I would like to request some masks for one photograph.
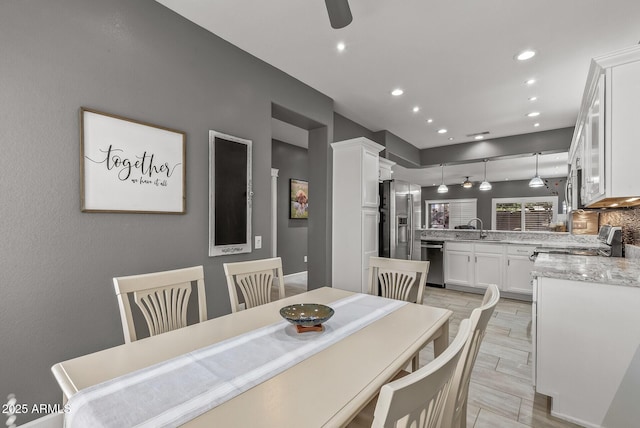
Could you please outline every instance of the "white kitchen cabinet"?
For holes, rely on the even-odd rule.
[[[490,284],[495,284],[502,289],[504,269],[504,246],[501,244],[490,244],[467,242],[445,242],[445,285],[449,285],[469,287],[485,288]]]
[[[640,331],[637,327],[640,323],[640,287],[597,283],[544,277],[538,277],[534,299],[532,332],[534,340],[534,376],[536,391],[552,398],[551,415],[588,427],[626,427],[637,426],[639,414],[636,398],[640,395]]]
[[[489,284],[496,284],[501,290],[503,285],[504,259],[504,246],[500,244],[486,244],[474,243],[474,286],[483,288],[487,288]]]
[[[332,287],[356,292],[368,292],[368,266],[369,256],[378,256],[378,200],[379,152],[385,148],[365,138],[357,138],[332,144],[333,156],[332,271]]]
[[[605,146],[603,113],[601,108],[604,104],[605,79],[605,75],[600,75],[598,82],[591,99],[587,117],[584,126],[585,130],[584,163],[584,182],[583,186],[585,203],[603,198],[605,194],[604,164],[605,160]]]
[[[506,271],[504,285],[503,289],[510,292],[528,294],[532,294],[532,282],[531,273],[533,269],[534,263],[530,258],[536,246],[524,246],[508,245],[506,249]]]
[[[585,192],[580,187],[582,183],[578,174],[582,172],[584,137],[584,130],[580,130],[576,145],[569,153],[569,174],[566,186],[566,192],[565,192],[568,211],[576,211],[583,205],[583,201],[579,199],[584,196]]]
[[[379,181],[381,182],[387,180],[392,180],[392,167],[397,164],[392,161],[385,158],[379,157]]]
[[[361,186],[362,208],[371,208],[377,211],[379,206],[379,186],[378,182],[379,170],[379,156],[376,150],[364,143],[361,149],[361,166],[362,172],[360,186]],[[338,186],[343,189],[349,185],[343,182],[337,182]]]
[[[371,256],[378,257],[378,248],[379,236],[378,232],[379,214],[377,210],[364,209],[366,210],[362,210],[362,258],[361,267],[362,269],[360,281],[361,290],[363,293],[367,293],[369,289],[369,259]]]
[[[569,154],[577,153],[579,146],[584,152],[582,167],[582,183],[579,183],[584,204],[590,208],[637,205],[640,201],[627,201],[640,195],[640,183],[636,178],[637,159],[640,154],[640,127],[638,127],[637,115],[640,110],[640,45],[599,57],[592,60]]]
[[[445,258],[445,284],[454,284],[466,286],[473,286],[473,266],[471,262],[473,255],[472,248],[472,244],[469,244],[470,250],[458,250],[449,248],[449,243],[446,243]]]
[[[460,287],[459,289],[465,291],[472,291],[471,288],[486,289],[489,284],[495,284],[507,297],[526,299],[532,295],[531,274],[533,263],[529,258],[535,249],[535,245],[519,245],[481,242],[463,242],[447,241],[445,245],[445,285],[452,288]]]

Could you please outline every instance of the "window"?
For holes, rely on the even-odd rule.
[[[558,196],[550,197],[508,198],[496,198],[492,199],[492,229],[496,230],[519,231],[548,231],[556,221],[557,216]]]
[[[466,225],[469,221],[477,216],[477,199],[454,199],[450,200],[430,200],[425,201],[426,217],[427,228],[453,229],[457,226],[462,225]]]

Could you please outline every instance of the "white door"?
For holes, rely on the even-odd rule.
[[[471,252],[451,250],[446,250],[445,255],[445,284],[454,284],[470,286],[473,286],[472,275],[472,257]]]
[[[362,207],[369,208],[378,208],[379,188],[378,184],[379,164],[378,160],[379,158],[378,152],[374,152],[363,148],[361,161],[362,163]]]
[[[528,257],[522,256],[509,256],[507,261],[506,276],[506,282],[503,290],[507,291],[528,294],[532,294],[531,272],[534,264]]]
[[[362,213],[362,272],[360,288],[360,292],[364,293],[368,293],[369,289],[368,279],[369,277],[369,258],[372,256],[378,256],[378,210],[364,209]]]
[[[482,288],[487,288],[489,284],[494,284],[501,288],[502,288],[503,258],[503,254],[489,253],[476,253],[474,258],[475,266],[475,284],[472,285]]]

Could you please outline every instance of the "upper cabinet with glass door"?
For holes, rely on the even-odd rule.
[[[607,207],[616,207],[640,205],[640,183],[637,179],[638,158],[640,154],[640,128],[637,124],[640,111],[640,45],[599,57],[592,60],[570,151],[571,167],[570,179],[574,190],[580,189],[581,202],[588,208]],[[575,178],[581,175],[581,183]]]
[[[604,164],[605,156],[604,120],[602,120],[601,110],[600,105],[604,102],[605,80],[605,76],[600,74],[590,105],[585,126],[585,137],[588,144],[585,148],[586,152],[585,165],[585,169],[584,195],[585,203],[598,200],[605,196]]]

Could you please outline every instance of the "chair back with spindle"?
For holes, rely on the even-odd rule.
[[[497,285],[490,284],[485,292],[481,306],[473,310],[470,317],[471,330],[461,357],[455,372],[452,388],[452,392],[449,397],[445,409],[445,414],[451,415],[454,428],[466,428],[467,406],[468,394],[471,374],[489,321],[500,298],[500,292]]]
[[[411,427],[450,428],[450,421],[443,420],[443,410],[451,386],[454,373],[470,331],[469,320],[463,320],[455,338],[445,351],[428,364],[416,371],[382,386],[374,413],[372,428]]]
[[[187,308],[192,289],[192,282],[196,283],[198,299],[199,322],[207,321],[207,314],[203,266],[196,266],[182,269],[112,278],[118,301],[125,340],[126,344],[137,340],[137,336],[129,296],[133,294],[133,300],[141,311],[147,324],[151,336],[187,326]]]
[[[278,299],[285,298],[283,273],[282,268],[282,262],[280,257],[273,258],[223,264],[227,282],[232,312],[240,311],[240,303],[237,290],[239,289],[242,295],[246,309],[264,304],[272,301],[272,287],[277,279]]]
[[[378,295],[378,284],[380,287],[380,294],[384,297],[400,300],[413,302],[412,295],[412,291],[417,288],[416,299],[417,303],[422,304],[425,284],[430,262],[410,260],[394,259],[373,256],[369,258],[369,294]]]

